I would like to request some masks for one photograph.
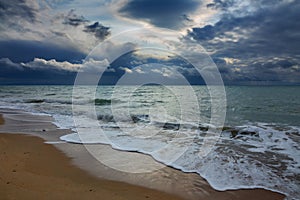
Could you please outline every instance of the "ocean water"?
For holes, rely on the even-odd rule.
[[[212,124],[212,104],[213,100],[206,86],[193,86],[192,89],[197,101],[188,93],[186,86],[143,86],[139,87],[129,86],[121,86],[117,88],[110,86],[99,86],[95,92],[90,86],[82,86],[73,94],[73,86],[0,86],[0,107],[21,109],[29,112],[48,114],[53,116],[58,127],[72,129],[74,133],[60,137],[63,141],[86,144],[93,143],[108,144],[117,149],[148,154],[160,162],[186,172],[196,172],[207,180],[215,189],[220,190],[247,188],[263,188],[280,192],[287,195],[287,199],[300,199],[300,86],[226,86],[226,101],[219,99],[221,103],[226,103],[226,115],[224,126]],[[198,154],[210,138],[215,138],[214,131],[218,132],[217,139],[210,147],[204,157]]]

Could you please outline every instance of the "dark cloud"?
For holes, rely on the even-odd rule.
[[[111,28],[104,26],[98,22],[94,22],[96,23],[86,26],[85,27],[84,31],[88,33],[93,33],[95,37],[101,40],[103,40],[108,36],[110,35],[110,29]]]
[[[269,82],[269,84],[277,83],[286,84],[299,84],[300,69],[298,64],[286,61],[287,60],[282,60],[278,61],[268,61],[253,63],[245,68],[239,71],[235,71],[233,70],[229,73],[233,73],[231,75],[231,79],[233,82],[237,81],[241,82],[247,80],[245,81],[264,82]]]
[[[119,11],[122,15],[129,18],[137,19],[146,21],[156,26],[166,28],[176,29],[182,27],[185,21],[189,21],[187,17],[189,14],[194,12],[200,5],[201,1],[191,0],[135,0],[131,0],[123,7]]]
[[[45,42],[32,41],[20,40],[8,40],[6,41],[0,41],[0,58],[8,58],[14,62],[28,62],[36,58],[41,58],[49,60],[50,59],[55,59],[59,61],[66,61],[75,62],[80,61],[86,57],[86,54],[77,49],[66,46],[59,46],[54,44],[50,44]]]
[[[216,37],[216,32],[215,27],[212,26],[212,25],[208,25],[202,28],[196,28],[198,27],[191,29],[193,30],[189,32],[189,35],[195,39],[199,41],[206,40],[210,40]]]
[[[72,26],[77,27],[81,25],[85,26],[84,27],[83,31],[87,33],[93,34],[96,38],[100,40],[104,40],[105,38],[111,34],[110,29],[110,27],[107,27],[103,25],[98,22],[92,23],[91,25],[89,20],[85,19],[85,17],[77,15],[74,9],[73,9],[69,11],[69,13],[65,16],[63,16],[63,24]],[[57,34],[61,34],[63,33],[59,33]]]
[[[211,3],[207,4],[207,7],[210,8],[220,9],[225,10],[231,7],[235,4],[235,0],[214,0],[213,3]]]
[[[1,58],[0,61],[0,66],[8,67],[17,69],[22,70],[23,68],[18,64],[13,62],[8,58]]]
[[[288,3],[275,4],[271,7],[266,7],[264,3],[259,10],[244,16],[238,16],[226,13],[216,24],[203,27],[196,27],[191,30],[188,35],[199,42],[209,51],[213,52],[212,57],[216,60],[227,58],[233,58],[238,60],[231,63],[216,63],[221,68],[227,67],[232,73],[228,79],[240,79],[245,78],[245,80],[273,80],[286,82],[295,81],[295,76],[290,68],[297,66],[300,62],[300,28],[299,24],[300,18],[300,1],[296,1]],[[215,0],[214,8],[230,9],[233,1],[228,2]],[[265,3],[263,0],[259,2]],[[275,58],[275,62],[271,60]]]
[[[264,55],[268,54],[272,55],[289,54],[299,55],[300,51],[299,45],[300,43],[300,27],[298,23],[300,20],[300,12],[298,12],[300,8],[300,1],[296,1],[290,4],[285,4],[279,7],[266,10],[266,9],[261,10],[249,16],[241,17],[236,18],[232,16],[225,16],[213,26],[208,25],[202,28],[193,28],[189,35],[199,41],[206,45],[209,45],[215,43],[214,47],[218,50],[222,49],[222,45],[228,52],[235,51],[232,54],[240,52],[251,52],[258,55]],[[235,37],[238,41],[232,41]],[[228,32],[234,33],[229,36]]]
[[[79,16],[76,14],[74,9],[72,9],[64,18],[63,24],[65,24],[73,26],[78,26],[84,24],[85,24],[90,21],[86,19],[82,16]]]
[[[12,18],[19,18],[34,23],[36,20],[36,16],[38,11],[37,8],[33,7],[33,5],[31,5],[25,0],[0,0],[0,14],[1,22],[8,20],[9,20]]]

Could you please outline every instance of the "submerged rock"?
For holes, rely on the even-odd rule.
[[[168,122],[164,124],[163,127],[164,129],[169,130],[179,130],[180,126],[180,124],[172,123],[168,123]]]
[[[238,134],[243,135],[247,135],[259,137],[259,133],[258,133],[254,131],[240,131],[242,132],[238,132]]]

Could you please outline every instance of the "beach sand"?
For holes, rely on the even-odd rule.
[[[184,183],[202,183],[193,187],[194,194],[189,194],[179,190],[169,191],[159,191],[121,182],[102,179],[96,177],[74,165],[73,160],[54,146],[49,144],[45,144],[43,139],[34,136],[17,134],[5,134],[1,128],[0,141],[0,160],[1,164],[0,171],[0,199],[97,199],[165,199],[197,199],[201,200],[214,199],[218,200],[241,199],[250,200],[254,199],[275,200],[283,199],[284,195],[261,189],[228,191],[220,192],[213,189],[206,181],[196,174],[183,173],[177,170],[166,167],[164,174],[169,173],[169,179],[179,179],[180,181],[173,181],[174,185]],[[163,188],[164,182],[163,177],[156,177],[161,181],[155,182],[155,186],[150,188]],[[8,120],[3,120],[0,116],[0,124],[5,122],[4,128]],[[10,127],[5,127],[9,130],[14,130],[10,121]],[[42,127],[38,126],[32,130],[40,129]],[[29,127],[37,124],[30,123]],[[60,145],[70,145],[66,143]]]
[[[71,165],[70,159],[51,145],[44,144],[42,139],[36,137],[13,134],[0,134],[0,159],[1,163],[0,174],[1,179],[0,184],[0,193],[1,199],[97,199],[110,199],[114,200],[129,199],[181,199],[174,196],[157,191],[124,183],[119,183],[114,181],[102,180],[93,177],[82,170]]]
[[[0,113],[0,125],[4,124],[5,120],[4,122],[4,119]]]

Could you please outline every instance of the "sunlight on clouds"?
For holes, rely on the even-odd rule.
[[[142,67],[136,67],[135,66],[134,71],[140,74],[145,74],[145,72],[140,68]]]
[[[127,73],[133,73],[133,71],[127,67],[121,67],[119,68]]]
[[[226,58],[223,58],[227,65],[230,64],[232,64],[237,63],[241,60],[232,58],[224,57]]]
[[[173,56],[174,58],[174,54],[169,53],[171,52],[159,51],[159,49],[144,49],[140,51],[137,51],[133,52],[133,55],[138,56],[140,60],[144,60],[144,61],[150,58],[161,60],[165,60],[164,61],[172,59]]]
[[[87,60],[80,64],[71,63],[66,61],[62,62],[56,61],[55,59],[47,60],[39,58],[35,58],[33,61],[25,63],[21,63],[20,65],[24,67],[27,67],[35,69],[52,69],[63,70],[73,72],[99,72],[105,71],[109,64],[107,60],[100,60],[102,61],[91,59]]]
[[[205,0],[202,2],[202,6],[200,6],[198,10],[193,14],[191,16],[194,22],[193,26],[202,27],[206,26],[207,25],[212,25],[216,23],[220,18],[221,16],[219,11],[215,9],[211,9],[206,6],[207,5],[212,2],[210,1],[212,0]]]

